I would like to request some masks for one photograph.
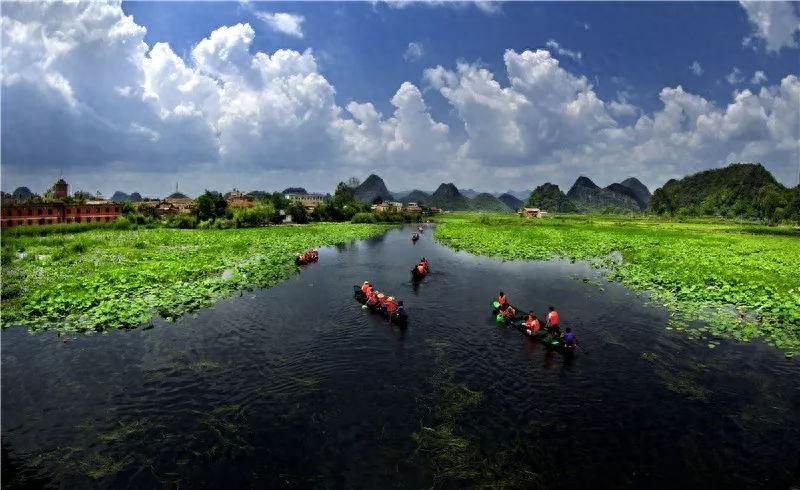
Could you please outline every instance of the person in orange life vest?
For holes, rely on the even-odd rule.
[[[505,310],[507,305],[508,305],[508,301],[506,296],[504,292],[501,291],[499,294],[498,301],[501,310]]]
[[[386,309],[389,314],[392,314],[396,312],[398,308],[398,304],[396,302],[395,298],[391,295],[387,300],[387,302]]]
[[[385,296],[383,293],[379,293],[377,296],[379,304],[380,307],[383,308],[385,307],[387,301]]]
[[[425,271],[428,271],[429,269],[429,263],[425,257],[424,256],[421,260],[421,263],[424,267]]]
[[[539,333],[540,327],[540,322],[536,316],[533,312],[529,312],[525,325],[527,329],[527,333],[530,335],[535,335]]]
[[[362,284],[361,291],[366,295],[368,295],[369,294],[370,284],[368,281],[364,281],[363,286]]]
[[[557,335],[560,335],[559,320],[559,314],[552,305],[549,308],[549,313],[548,313],[546,326],[549,333]]]
[[[315,247],[313,250],[312,248],[312,258],[314,259],[318,259],[318,251]]]
[[[367,304],[371,306],[375,305],[379,302],[377,294],[373,288],[370,288],[370,290],[367,297]]]
[[[420,274],[425,274],[425,267],[423,263],[421,263],[417,265],[417,272]]]

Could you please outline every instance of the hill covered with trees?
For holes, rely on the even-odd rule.
[[[546,183],[537,187],[533,190],[525,204],[528,207],[534,207],[553,212],[559,212],[566,213],[579,211],[577,207],[560,189],[559,186],[551,183]]]
[[[738,163],[721,168],[704,171],[677,180],[673,179],[654,192],[649,205],[650,210],[658,214],[694,216],[755,217],[772,221],[783,220],[800,220],[800,187],[789,189],[777,182],[773,175],[760,164]]]

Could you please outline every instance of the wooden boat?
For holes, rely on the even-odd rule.
[[[497,300],[493,300],[491,304],[492,308],[492,313],[498,326],[507,326],[512,327],[520,331],[526,336],[551,348],[567,354],[572,354],[575,350],[575,346],[567,346],[562,338],[551,336],[544,327],[536,334],[528,334],[528,330],[525,324],[528,315],[522,311],[529,311],[514,307],[517,313],[513,319],[506,319],[499,310],[500,305]]]
[[[367,298],[359,286],[353,285],[354,297],[361,305],[366,305],[368,310],[372,312],[380,315],[387,319],[390,323],[399,325],[400,326],[407,326],[407,314],[402,306],[394,313],[390,315],[386,310],[376,305],[372,306],[367,304]]]
[[[302,256],[297,256],[296,255],[295,260],[296,265],[303,265],[316,262],[319,260],[318,256],[310,257],[312,258],[303,259]]]

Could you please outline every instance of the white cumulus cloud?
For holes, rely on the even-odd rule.
[[[784,48],[793,48],[799,46],[795,36],[800,30],[800,18],[798,14],[796,2],[773,1],[748,1],[740,0],[740,4],[746,11],[748,18],[754,29],[752,36],[745,37],[744,45],[752,43],[753,37],[764,39],[767,52],[777,52]]]
[[[734,85],[740,84],[744,79],[741,71],[738,67],[734,67],[732,71],[726,76],[726,80],[729,84]]]
[[[753,76],[751,79],[751,84],[755,85],[759,85],[767,81],[767,78],[764,72],[760,70],[756,70],[758,71],[755,71]]]
[[[576,61],[580,62],[582,59],[582,53],[580,52],[567,49],[561,47],[559,43],[551,39],[547,41],[546,46],[547,47],[553,50],[558,54],[562,56],[566,56]]]
[[[768,87],[766,77],[753,76],[762,86],[738,91],[722,106],[677,86],[659,90],[660,108],[645,112],[620,91],[616,100],[603,100],[584,74],[567,70],[548,50],[505,51],[502,72],[496,74],[479,63],[462,62],[424,70],[424,82],[450,105],[457,132],[434,115],[419,87],[408,81],[399,84],[384,115],[375,101],[336,102],[336,89],[320,70],[314,51],[282,49],[266,52],[255,50],[257,31],[247,23],[219,27],[198,41],[187,56],[178,56],[167,42],[145,43],[145,29],[124,13],[119,3],[91,3],[9,3],[3,5],[2,30],[3,62],[0,67],[3,181],[8,186],[26,185],[43,191],[62,168],[75,188],[123,190],[165,195],[179,179],[182,191],[195,195],[210,186],[222,191],[235,186],[270,189],[296,184],[327,191],[346,176],[379,172],[393,188],[419,186],[419,174],[429,182],[456,181],[458,185],[493,190],[539,185],[547,180],[567,187],[582,172],[608,183],[634,175],[652,187],[669,179],[732,161],[760,161],[785,183],[794,183],[800,154],[800,82],[797,75],[786,75]]]
[[[299,38],[303,38],[302,25],[305,19],[302,15],[282,12],[270,13],[272,12],[262,12],[258,11],[253,14],[260,20],[266,23],[272,30],[285,34]]]
[[[424,48],[421,42],[409,42],[403,56],[404,59],[409,62],[414,62],[419,60],[423,56],[424,52]]]

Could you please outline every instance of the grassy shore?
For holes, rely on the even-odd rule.
[[[800,354],[800,235],[796,228],[718,221],[679,222],[647,217],[587,216],[557,216],[540,219],[524,219],[510,216],[465,214],[448,216],[437,228],[436,238],[445,245],[473,253],[511,259],[545,260],[558,257],[579,260],[591,260],[594,265],[608,269],[610,278],[620,281],[636,290],[650,292],[652,297],[670,308],[672,314],[668,327],[687,331],[693,337],[723,336],[744,341],[761,338],[781,349],[789,356]],[[703,326],[691,328],[686,325],[690,320],[708,320]],[[622,260],[615,259],[614,252],[620,252]]]
[[[311,248],[375,236],[387,230],[387,225],[360,225],[335,223],[294,226],[278,226],[250,229],[207,230],[145,229],[132,231],[92,230],[75,233],[58,233],[42,236],[9,233],[3,234],[2,297],[2,327],[23,324],[34,330],[51,328],[60,331],[100,331],[138,326],[157,315],[169,319],[208,305],[241,289],[270,286],[288,277],[297,270],[293,260],[294,253]]]

